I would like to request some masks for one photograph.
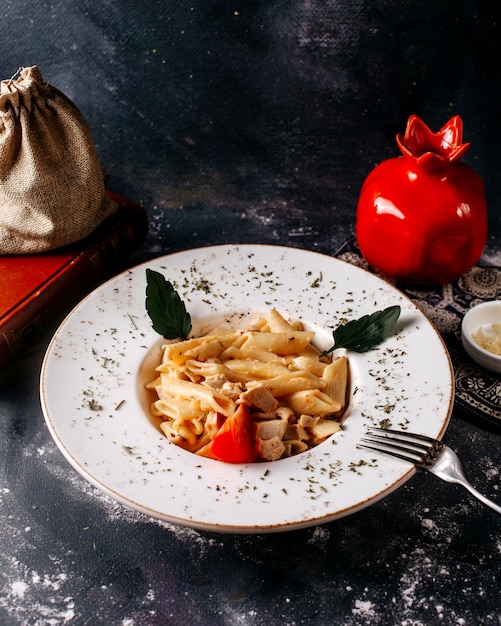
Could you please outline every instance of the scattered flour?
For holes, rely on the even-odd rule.
[[[499,247],[495,241],[495,245],[492,248],[488,247],[484,252],[482,258],[485,262],[497,267],[501,266],[501,253],[497,250]]]
[[[433,520],[428,518],[424,518],[423,520],[422,518],[422,525],[425,530],[428,531],[429,535],[435,538],[439,536],[441,531]]]
[[[33,626],[62,626],[72,621],[75,615],[73,598],[64,593],[64,587],[67,577],[65,573],[61,573],[54,575],[40,574],[14,559],[7,563],[3,564],[2,579],[2,586],[0,590],[0,606],[7,611],[11,618],[18,623]],[[38,617],[33,621],[33,614]]]
[[[6,563],[0,558],[0,605],[17,623],[32,626],[62,626],[77,622],[79,617],[74,600],[69,591],[70,583],[61,563],[52,558],[51,574],[32,570],[16,559]],[[54,446],[34,446],[25,447],[24,454],[31,454],[42,462],[46,470],[68,487],[76,498],[80,497],[86,501],[95,500],[103,506],[103,515],[111,522],[121,522],[159,525],[189,549],[191,556],[198,558],[215,546],[224,546],[224,535],[219,539],[186,527],[182,527],[150,518],[120,504],[90,484],[66,464]],[[430,581],[456,575],[429,558],[425,543],[400,556],[402,568],[397,591],[391,602],[400,608],[399,626],[427,626],[416,620],[416,615],[427,609],[435,612],[437,622],[461,626],[467,626],[468,620],[446,606],[443,598],[430,596]],[[446,511],[423,509],[423,516],[420,520],[424,538],[444,546],[460,534],[461,530],[451,519],[450,508]],[[374,600],[367,597],[369,591],[358,589],[351,608],[353,625],[378,623],[380,609]],[[330,526],[318,526],[311,530],[308,543],[327,554],[332,537]],[[252,612],[242,611],[242,607],[232,606],[227,623],[252,624]],[[484,469],[488,481],[497,483],[499,479],[499,468],[488,466]],[[472,507],[466,497],[456,505],[457,512],[465,513]],[[132,616],[122,620],[120,626],[140,626]],[[156,598],[155,590],[150,588],[145,595],[147,603],[154,603]],[[10,489],[0,489],[0,503],[10,497]],[[501,540],[496,540],[495,549],[501,555]],[[71,580],[72,589],[85,581]],[[355,585],[346,584],[346,592],[353,592]],[[12,528],[16,533],[16,541],[20,539],[18,526]],[[25,533],[32,534],[31,526],[24,526]],[[32,615],[38,615],[37,620],[33,622]]]
[[[25,595],[25,593],[28,587],[27,583],[26,583],[22,581],[16,581],[12,583],[11,588],[12,589],[11,593],[12,597],[23,599]]]
[[[375,609],[373,603],[369,601],[355,600],[355,606],[352,610],[353,615],[357,615],[367,617],[375,617]]]
[[[13,623],[25,626],[61,626],[78,622],[79,616],[73,595],[75,589],[86,587],[86,581],[66,573],[66,562],[54,556],[48,555],[50,561],[46,571],[37,571],[24,562],[22,557],[10,557],[10,560],[0,554],[0,609],[4,610]],[[187,549],[195,560],[199,560],[210,547],[222,544],[223,539],[206,536],[194,529],[179,526],[151,518],[122,505],[86,481],[75,471],[69,467],[55,446],[37,443],[25,446],[23,454],[39,460],[44,466],[44,471],[56,478],[71,492],[73,497],[86,502],[93,501],[101,505],[103,509],[102,517],[112,523],[119,522],[134,524],[153,524],[161,526]],[[20,525],[12,520],[11,534],[18,547],[17,554],[23,554],[23,549],[31,546],[34,540],[32,526]],[[0,504],[5,503],[12,497],[11,490],[5,487],[0,489]],[[149,588],[143,600],[150,605],[156,601],[155,589]],[[136,626],[137,623],[132,616],[123,620],[120,626]]]

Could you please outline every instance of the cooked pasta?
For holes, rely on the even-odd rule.
[[[240,404],[246,405],[252,421],[252,440],[257,460],[275,460],[303,452],[341,430],[341,419],[346,407],[349,372],[347,357],[337,356],[332,359],[322,356],[312,343],[315,333],[303,329],[300,324],[290,324],[277,310],[271,310],[265,318],[261,318],[248,330],[228,330],[216,328],[204,336],[168,344],[162,347],[162,361],[156,369],[158,376],[146,385],[157,393],[150,412],[160,419],[160,429],[170,441],[197,454],[211,457],[211,446],[227,419],[235,415]]]

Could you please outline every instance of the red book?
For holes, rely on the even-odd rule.
[[[73,305],[100,282],[121,270],[126,258],[145,241],[148,228],[145,208],[140,204],[112,193],[106,192],[120,206],[115,213],[109,217],[87,238],[77,243],[44,253],[25,255],[0,255],[0,372],[23,350],[30,346],[39,335],[56,324]]]

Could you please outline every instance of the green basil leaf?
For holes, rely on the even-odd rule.
[[[401,307],[396,305],[387,308],[348,322],[339,326],[333,332],[334,345],[328,350],[323,353],[323,357],[335,349],[343,347],[347,349],[360,353],[366,352],[370,350],[381,343],[392,334],[397,321],[400,315]]]
[[[187,311],[184,303],[170,282],[166,280],[162,274],[148,268],[146,270],[147,283],[146,294],[146,308],[154,329],[158,333],[167,339],[174,339],[179,338],[183,340],[187,339],[192,327],[191,322],[191,317]]]

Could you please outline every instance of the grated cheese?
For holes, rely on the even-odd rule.
[[[474,341],[482,348],[494,354],[501,356],[501,323],[495,323],[485,327],[481,327],[476,333],[472,334]]]

